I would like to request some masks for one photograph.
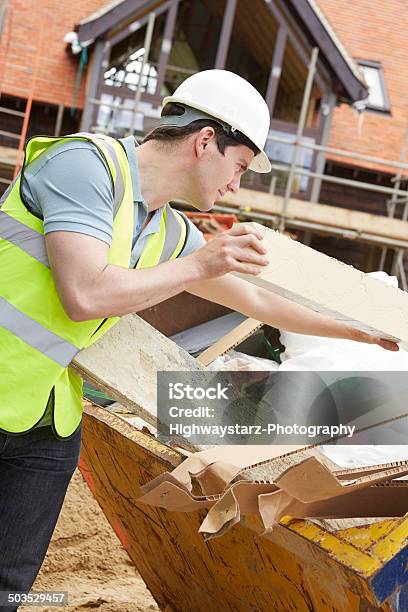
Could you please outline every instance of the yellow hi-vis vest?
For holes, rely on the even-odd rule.
[[[82,415],[82,379],[68,368],[71,361],[82,348],[90,345],[118,321],[117,317],[79,322],[72,321],[64,311],[55,286],[46,251],[43,220],[31,213],[23,201],[20,188],[25,167],[54,143],[77,139],[91,141],[99,150],[108,168],[112,180],[114,196],[114,214],[112,243],[109,249],[108,262],[128,269],[130,261],[134,220],[134,205],[130,170],[125,151],[121,144],[113,138],[88,134],[78,134],[61,138],[35,137],[27,142],[22,172],[0,200],[0,431],[13,434],[28,432],[41,420],[51,401],[53,429],[57,438],[67,438],[75,433],[80,424]],[[186,238],[186,224],[182,216],[167,205],[163,212],[160,231],[150,236],[136,267],[151,267],[167,260],[176,258],[182,251]]]

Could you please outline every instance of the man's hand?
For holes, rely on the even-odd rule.
[[[266,250],[262,243],[264,233],[262,228],[243,224],[237,224],[232,229],[218,235],[203,247],[190,256],[200,267],[203,280],[204,279],[216,278],[230,272],[238,272],[256,275],[260,273],[263,266],[267,265],[269,261],[265,256]]]
[[[350,326],[350,339],[359,342],[370,344],[376,344],[384,349],[392,351],[398,351],[399,347],[397,343],[380,337],[371,335]]]

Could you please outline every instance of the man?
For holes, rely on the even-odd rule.
[[[196,228],[181,214],[171,209],[167,202],[180,198],[201,211],[208,211],[227,191],[238,192],[242,174],[248,169],[268,173],[271,164],[263,150],[269,129],[269,111],[263,99],[249,83],[229,71],[209,70],[190,77],[165,101],[160,126],[148,135],[137,149],[132,137],[117,141],[88,134],[56,139],[37,137],[27,143],[24,170],[2,199],[0,213],[0,262],[2,271],[0,301],[1,382],[0,437],[0,591],[29,591],[43,560],[68,486],[78,459],[81,436],[81,380],[67,368],[77,351],[98,339],[120,316],[147,308],[184,290],[239,310],[246,315],[289,331],[375,343],[395,351],[395,344],[368,335],[299,306],[228,274],[234,271],[255,274],[267,263],[260,230],[243,224],[217,237],[207,245]]]

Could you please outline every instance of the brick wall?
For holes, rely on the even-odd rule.
[[[391,107],[391,116],[365,111],[361,133],[359,135],[356,112],[345,104],[336,109],[330,139],[331,146],[347,149],[373,156],[377,156],[398,161],[404,133],[408,125],[408,13],[406,0],[388,0],[384,2],[369,0],[317,0],[320,7],[328,19],[340,40],[353,58],[377,61],[381,62]],[[365,162],[350,162],[356,165],[384,170],[383,166]]]
[[[38,101],[71,106],[74,94],[78,62],[78,56],[73,57],[68,51],[63,39],[65,34],[73,29],[76,23],[103,5],[107,4],[107,0],[76,0],[71,2],[60,0],[9,0],[9,7],[6,15],[0,47],[0,92],[7,94],[27,98],[30,89],[35,68],[35,60],[41,37],[41,23],[43,27],[43,32],[34,97]],[[77,99],[77,107],[83,108],[85,75]]]

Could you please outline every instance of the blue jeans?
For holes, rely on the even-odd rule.
[[[29,591],[41,567],[59,515],[68,485],[78,463],[81,443],[81,426],[70,439],[60,440],[55,437],[50,426],[43,426],[21,435],[11,435],[0,433],[0,591]],[[7,606],[0,605],[0,612],[16,610],[15,605]]]

